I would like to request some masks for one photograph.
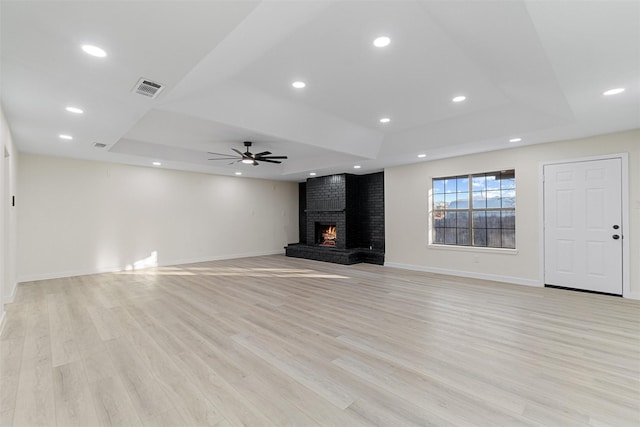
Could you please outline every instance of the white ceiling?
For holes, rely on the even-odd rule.
[[[640,128],[640,1],[114,1],[4,1],[0,2],[1,34],[1,102],[19,151],[147,166],[158,160],[167,168],[231,175],[240,170],[243,176],[298,181],[306,179],[310,174],[369,173],[391,166],[450,156]],[[208,151],[233,154],[231,147],[244,151],[243,140],[254,141],[253,153],[267,150],[290,158],[281,165],[228,165],[228,161],[210,161]],[[166,85],[155,100],[131,92],[141,77]],[[102,47],[109,54],[105,59],[88,56],[79,47],[87,43]],[[388,35],[392,41],[385,49],[371,45],[377,35]],[[613,87],[626,87],[621,95],[605,97],[602,92]],[[86,113],[80,116],[64,111],[67,105],[80,106]],[[304,80],[308,86],[300,91],[290,87],[294,80]],[[468,100],[453,104],[452,97],[464,94]],[[58,139],[60,133],[72,134],[72,142]],[[378,123],[380,117],[391,117],[389,124]],[[94,148],[94,142],[106,143],[107,148]],[[522,137],[522,142],[510,143],[512,137]]]

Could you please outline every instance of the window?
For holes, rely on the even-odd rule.
[[[433,244],[500,248],[515,248],[515,199],[516,191],[514,170],[501,171],[433,179]]]

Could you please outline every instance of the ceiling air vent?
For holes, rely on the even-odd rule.
[[[96,142],[94,144],[95,149],[96,148],[104,148],[108,145],[107,144]]]
[[[134,92],[138,94],[152,98],[155,98],[164,87],[164,86],[158,83],[142,78],[138,82],[134,88]]]

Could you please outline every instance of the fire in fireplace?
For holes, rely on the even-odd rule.
[[[336,242],[337,232],[335,224],[317,224],[317,243],[322,246],[335,246]]]

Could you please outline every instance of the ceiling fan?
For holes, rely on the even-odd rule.
[[[245,141],[244,145],[247,151],[243,153],[237,149],[233,148],[231,149],[239,155],[224,154],[222,153],[207,152],[211,154],[223,157],[207,159],[210,160],[233,160],[229,165],[231,165],[240,162],[247,164],[253,164],[254,166],[258,166],[260,162],[264,162],[280,164],[281,163],[280,159],[287,159],[287,156],[271,156],[272,152],[266,151],[256,154],[252,154],[249,150],[253,143],[249,141]]]

